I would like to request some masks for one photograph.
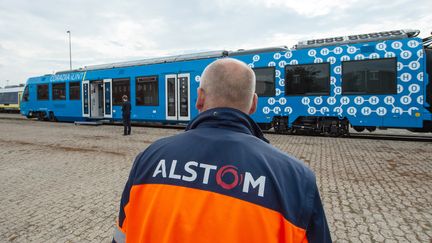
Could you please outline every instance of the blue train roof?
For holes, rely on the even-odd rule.
[[[29,81],[33,83],[52,81],[71,80],[79,80],[79,76],[81,76],[87,71],[120,68],[146,65],[196,60],[202,59],[226,57],[231,56],[237,56],[262,53],[267,52],[283,52],[304,49],[328,46],[333,46],[365,42],[373,42],[382,40],[403,39],[417,36],[420,32],[417,30],[412,30],[407,29],[403,30],[400,30],[377,32],[366,34],[334,37],[319,39],[300,41],[291,49],[285,46],[271,47],[232,51],[222,50],[195,53],[154,58],[122,62],[111,63],[107,64],[91,65],[72,70],[66,70],[57,72],[53,75],[45,75],[40,77],[30,78]]]
[[[334,37],[301,41],[300,40],[296,46],[295,45],[295,49],[300,49],[320,47],[327,46],[348,44],[377,41],[384,40],[401,39],[406,38],[413,37],[417,36],[420,32],[419,30],[414,30],[406,29],[404,30],[398,30],[378,32],[371,33],[365,34],[354,35]]]
[[[71,70],[60,71],[56,73],[56,75],[66,73],[81,71],[101,70],[106,69],[119,68],[136,66],[156,64],[166,63],[195,60],[212,58],[216,58],[230,56],[245,55],[253,53],[271,52],[278,51],[287,51],[288,49],[285,45],[280,47],[271,47],[252,49],[244,50],[242,49],[235,51],[220,50],[216,51],[204,52],[187,54],[170,56],[157,58],[151,58],[139,60],[123,62],[95,65],[88,66],[70,71]]]

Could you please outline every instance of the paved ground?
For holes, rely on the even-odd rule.
[[[133,128],[133,136],[121,137],[122,126],[76,126],[72,124],[0,119],[0,242],[110,242],[118,210],[119,199],[134,156],[158,138],[181,132],[177,129]],[[271,142],[279,148],[300,158],[316,173],[334,242],[432,242],[432,144],[420,142],[383,141],[373,140],[293,136],[267,135]]]

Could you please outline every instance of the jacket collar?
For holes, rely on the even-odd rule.
[[[186,131],[202,127],[223,128],[252,135],[268,143],[269,142],[264,136],[261,130],[255,122],[249,116],[242,112],[236,109],[230,108],[213,108],[201,113],[191,121],[186,128]]]

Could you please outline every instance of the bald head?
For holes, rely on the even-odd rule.
[[[200,86],[198,90],[198,94],[197,107],[201,112],[212,108],[221,107],[228,107],[237,109],[249,114],[254,113],[256,104],[255,85],[255,75],[252,69],[242,62],[231,58],[224,58],[215,61],[206,67],[202,75]]]

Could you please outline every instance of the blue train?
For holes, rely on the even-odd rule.
[[[139,122],[160,122],[165,124],[186,123],[199,113],[194,106],[201,73],[207,65],[218,58],[231,57],[247,63],[254,71],[257,77],[256,92],[259,97],[258,111],[251,117],[264,129],[274,128],[277,133],[294,133],[301,131],[337,136],[347,134],[350,126],[359,131],[367,130],[373,131],[377,128],[400,128],[428,132],[432,132],[432,81],[432,37],[422,39],[417,37],[420,31],[406,30],[398,30],[366,34],[302,41],[290,49],[282,47],[232,51],[217,51],[102,65],[88,66],[78,69],[28,79],[21,102],[21,114],[28,117],[36,117],[42,120],[61,121],[81,121],[104,120],[116,121],[121,119],[121,96],[126,95],[130,98],[132,106],[131,120]]]

